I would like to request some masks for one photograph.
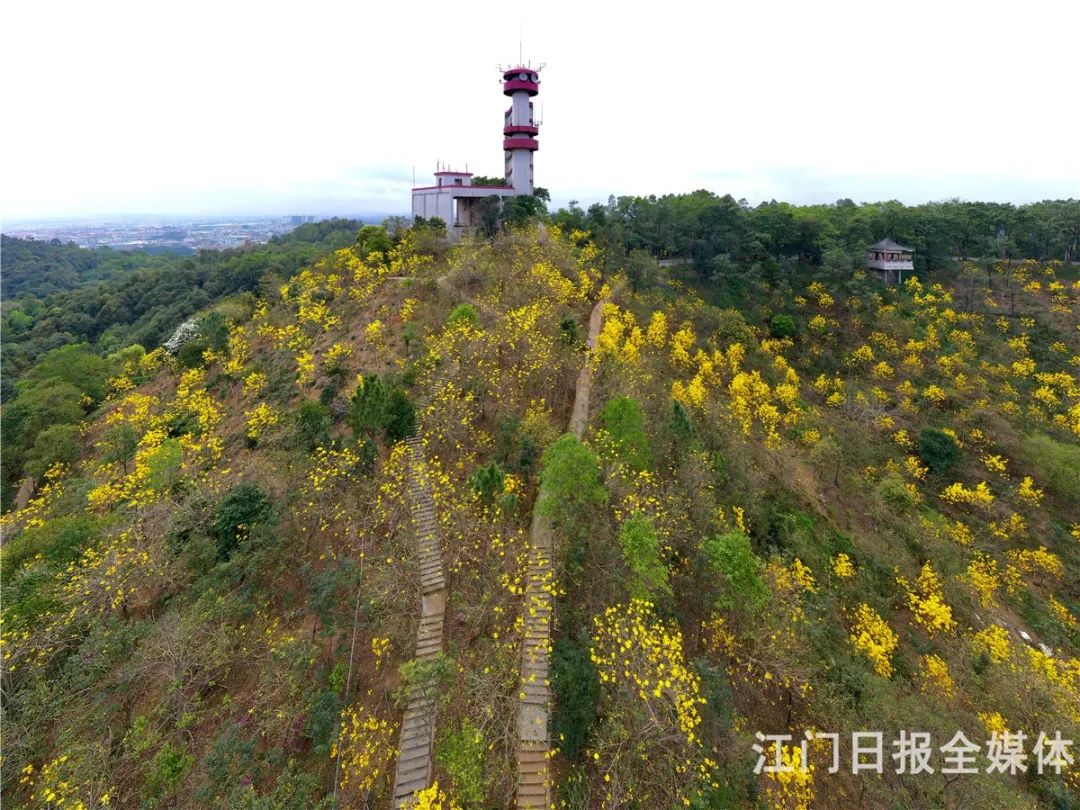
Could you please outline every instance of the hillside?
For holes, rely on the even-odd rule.
[[[888,288],[861,273],[811,267],[730,268],[711,279],[666,274],[640,257],[602,249],[581,229],[533,226],[451,249],[430,230],[403,231],[396,240],[341,248],[269,283],[246,285],[252,300],[222,310],[223,340],[184,351],[125,349],[78,434],[75,454],[40,474],[44,483],[26,507],[3,517],[4,802],[23,807],[390,807],[396,785],[426,784],[416,807],[534,807],[536,795],[566,807],[1077,807],[1080,771],[1000,773],[942,775],[938,749],[961,730],[985,752],[992,734],[1023,731],[1029,752],[1040,732],[1080,740],[1080,288],[1073,268],[1031,261],[959,267]],[[843,767],[830,774],[828,741],[808,744],[813,770],[755,774],[755,733],[793,735],[778,755],[797,763],[804,731],[841,733]],[[903,729],[932,735],[934,773],[897,774],[891,744]],[[851,731],[884,731],[884,774],[848,768]]]
[[[191,319],[200,324],[204,340],[221,350],[227,338],[227,320],[249,314],[260,286],[272,289],[308,264],[338,248],[355,243],[359,221],[334,219],[301,226],[284,237],[275,237],[269,244],[224,251],[203,251],[194,257],[155,258],[153,267],[139,267],[151,257],[129,254],[135,267],[114,280],[83,284],[79,288],[38,298],[31,294],[3,302],[0,396],[4,404],[3,427],[4,465],[0,485],[0,502],[9,509],[19,482],[27,475],[38,478],[53,461],[70,461],[76,454],[77,423],[99,403],[106,391],[106,381],[120,370],[131,356],[162,345],[182,323]],[[34,262],[24,260],[51,246],[4,237],[3,275],[34,274]],[[102,253],[64,245],[62,250],[72,262],[94,263]]]

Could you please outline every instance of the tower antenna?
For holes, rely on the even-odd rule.
[[[522,64],[523,55],[522,38],[522,24],[519,20],[519,64]]]

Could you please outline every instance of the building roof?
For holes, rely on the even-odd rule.
[[[912,248],[906,247],[899,244],[887,237],[870,246],[870,249],[882,251],[892,251],[913,252]]]

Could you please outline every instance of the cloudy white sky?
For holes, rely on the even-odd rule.
[[[437,159],[489,175],[501,172],[501,96],[496,65],[517,62],[520,30],[526,60],[545,64],[538,103],[544,114],[535,174],[557,202],[605,200],[608,194],[658,194],[704,188],[756,201],[773,198],[798,202],[894,199],[913,202],[954,197],[1020,202],[1080,195],[1079,2],[1064,0],[997,3],[948,0],[688,3],[525,2],[234,2],[230,0],[56,2],[6,3],[0,59],[5,116],[0,132],[0,213],[6,221],[112,214],[319,213],[406,212],[413,171],[420,185],[429,181]]]

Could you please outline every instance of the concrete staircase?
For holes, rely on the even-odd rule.
[[[518,779],[516,798],[518,808],[547,809],[550,804],[551,781],[549,771],[550,750],[549,723],[550,689],[549,680],[550,636],[553,576],[550,543],[545,546],[535,543],[530,550],[524,612],[524,631],[521,660],[520,702],[517,757]],[[550,541],[550,531],[538,530]]]
[[[417,634],[416,661],[421,662],[434,660],[442,651],[446,600],[446,585],[436,531],[434,504],[423,458],[423,445],[416,435],[406,440],[411,471],[409,484],[421,585],[421,617]],[[410,691],[400,734],[398,757],[393,796],[395,808],[407,807],[417,792],[430,786],[432,779],[432,758],[435,726],[436,700],[434,678],[427,678],[415,684]]]
[[[524,628],[520,671],[518,741],[516,754],[518,775],[516,802],[517,810],[548,810],[552,805],[551,753],[549,723],[551,698],[549,676],[554,578],[552,563],[553,531],[549,521],[540,514],[539,504],[545,494],[540,490],[533,516],[524,609]],[[581,440],[587,422],[592,376],[592,362],[587,358],[578,376],[569,429]],[[597,303],[590,315],[588,341],[591,350],[600,332],[604,300]]]

